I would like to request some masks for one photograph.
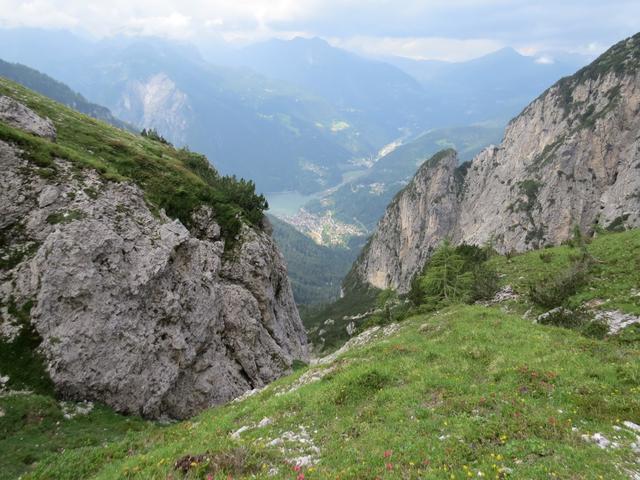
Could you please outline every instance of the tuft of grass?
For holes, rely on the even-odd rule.
[[[76,210],[69,210],[71,211],[57,212],[53,213],[47,216],[46,222],[53,225],[58,224],[64,224],[72,222],[76,220],[80,220],[86,216],[82,211]]]
[[[575,262],[566,269],[558,274],[545,278],[541,281],[533,283],[529,286],[528,296],[533,303],[545,308],[553,308],[560,307],[588,281],[590,263],[583,261]],[[542,261],[550,262],[550,258],[546,260],[540,257]]]
[[[33,256],[37,251],[39,247],[39,242],[32,242],[13,248],[5,248],[4,246],[0,246],[0,270],[9,270],[13,268],[23,261],[26,258]]]

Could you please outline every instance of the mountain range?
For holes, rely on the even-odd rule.
[[[14,81],[80,112],[113,125],[121,129],[132,130],[133,127],[115,117],[110,110],[105,107],[90,102],[81,95],[71,89],[66,85],[34,69],[18,63],[10,63],[0,60],[0,76]]]
[[[252,178],[262,192],[286,191],[318,192],[339,184],[345,171],[356,170],[388,143],[401,139],[410,140],[430,129],[481,122],[504,125],[505,112],[483,106],[472,117],[440,102],[443,97],[458,97],[465,105],[471,96],[481,97],[489,103],[510,105],[512,110],[520,108],[563,73],[574,70],[573,65],[560,63],[551,68],[514,53],[501,60],[499,70],[493,55],[469,63],[441,65],[442,76],[431,84],[425,84],[391,63],[361,57],[332,46],[320,39],[275,40],[250,46],[215,58],[219,65],[205,61],[197,49],[189,45],[155,38],[114,38],[96,41],[65,32],[24,29],[0,29],[0,58],[33,67],[68,85],[91,101],[108,107],[115,116],[139,129],[152,128],[177,146],[187,145],[206,154],[222,172]],[[502,84],[510,87],[486,91],[485,84],[474,86],[476,73],[488,78],[521,68],[523,63],[538,69],[536,84],[524,92],[521,79],[511,75],[503,76]],[[474,75],[458,73],[460,68]]]
[[[522,251],[557,244],[570,239],[576,229],[591,237],[601,229],[622,229],[640,226],[640,140],[637,135],[640,125],[637,113],[640,109],[640,34],[617,44],[588,66],[554,84],[509,123],[502,144],[485,149],[471,161],[461,165],[455,150],[443,150],[424,163],[409,184],[393,199],[352,271],[363,281],[378,288],[391,288],[404,292],[408,291],[412,280],[428,261],[435,248],[444,240],[475,245],[487,244],[501,253]]]

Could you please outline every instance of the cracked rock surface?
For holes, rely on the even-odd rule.
[[[190,231],[178,221],[151,211],[140,189],[132,184],[105,181],[92,169],[74,170],[68,162],[56,159],[56,178],[42,178],[15,146],[0,141],[0,229],[3,239],[0,256],[14,260],[0,270],[0,334],[13,337],[19,321],[10,314],[6,304],[30,305],[30,323],[42,339],[39,347],[47,362],[47,369],[62,399],[100,401],[120,411],[155,418],[185,418],[209,406],[224,403],[252,389],[259,388],[289,372],[294,359],[308,360],[307,337],[295,305],[282,256],[268,233],[244,226],[236,249],[227,252],[213,211],[204,207],[196,212]],[[30,123],[37,126],[46,120],[35,120]]]

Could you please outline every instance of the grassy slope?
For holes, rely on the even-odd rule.
[[[149,203],[156,208],[164,208],[170,217],[179,219],[188,225],[191,213],[198,205],[207,204],[213,206],[224,235],[231,239],[237,232],[240,224],[235,215],[241,215],[246,219],[255,223],[262,218],[262,211],[258,206],[264,199],[253,195],[253,185],[241,184],[233,179],[220,177],[203,156],[121,130],[77,112],[8,80],[0,77],[0,95],[7,95],[23,103],[41,115],[49,118],[54,122],[57,132],[57,138],[55,142],[29,134],[0,122],[0,139],[19,145],[25,152],[25,156],[32,161],[37,174],[49,177],[57,174],[53,158],[60,157],[70,161],[79,168],[95,168],[107,179],[115,181],[131,180],[142,188]]]
[[[31,394],[18,394],[9,396],[0,396],[0,410],[5,414],[0,417],[0,479],[16,478],[27,470],[31,464],[50,454],[54,455],[65,450],[98,446],[104,443],[123,439],[128,432],[148,431],[154,428],[152,424],[135,417],[125,418],[102,406],[96,406],[89,415],[68,419],[63,418],[64,412],[60,405],[50,396]]]
[[[639,469],[630,446],[634,438],[625,430],[614,429],[627,420],[640,423],[640,335],[625,335],[602,340],[587,338],[572,330],[534,324],[517,313],[529,308],[523,297],[518,303],[497,307],[457,306],[429,315],[419,315],[404,321],[399,333],[350,351],[329,366],[308,368],[278,381],[254,397],[205,412],[190,421],[162,427],[147,423],[143,433],[130,432],[125,438],[45,457],[27,478],[41,479],[120,478],[205,478],[211,473],[215,478],[295,478],[300,474],[284,462],[305,453],[293,442],[286,453],[268,442],[303,425],[320,451],[320,462],[314,467],[301,469],[306,478],[468,478],[481,472],[488,478],[553,478],[608,479],[627,478],[624,469]],[[590,252],[600,261],[591,283],[580,290],[571,302],[611,299],[604,307],[633,312],[638,308],[636,290],[640,285],[637,269],[640,230],[600,236],[589,245]],[[561,247],[493,260],[516,290],[525,291],[526,278],[540,278],[561,268],[575,249]],[[222,471],[196,460],[186,476],[172,467],[182,456],[206,453]],[[321,380],[284,394],[307,370],[320,371],[334,369]],[[621,444],[621,448],[604,450],[580,437],[597,432]],[[267,416],[274,421],[271,425],[246,431],[236,440],[229,434],[243,426],[256,424]],[[551,253],[551,262],[541,261],[540,253]],[[267,477],[272,467],[279,469],[275,477]],[[16,442],[17,433],[3,442]]]
[[[626,313],[640,315],[640,228],[620,233],[598,235],[587,247],[588,251],[596,259],[588,284],[581,288],[570,300],[570,306],[578,306],[594,300],[605,301],[597,308],[605,310],[620,310]],[[502,283],[512,285],[515,291],[525,295],[530,282],[541,280],[568,267],[571,256],[579,255],[579,250],[567,246],[561,246],[514,256],[510,260],[503,256],[490,260],[503,275]],[[540,256],[547,257],[546,263]]]
[[[640,229],[615,234],[607,233],[601,234],[586,247],[595,260],[588,282],[569,301],[569,307],[576,307],[594,300],[592,308],[603,310],[619,310],[625,313],[640,315],[640,252]],[[544,310],[528,302],[526,297],[530,283],[540,281],[567,268],[570,263],[570,257],[579,255],[579,249],[566,246],[559,246],[552,248],[520,254],[512,257],[496,256],[490,260],[500,274],[502,285],[511,285],[520,296],[519,300],[511,303],[512,310],[522,313],[531,310],[530,315],[543,313]],[[371,309],[375,303],[375,299],[379,291],[360,289],[348,290],[345,296],[332,304],[314,309],[302,310],[303,319],[310,332],[310,339],[316,343],[319,336],[316,332],[321,328],[325,330],[323,337],[328,339],[322,351],[330,351],[338,347],[348,339],[344,322],[337,321],[332,325],[325,325],[324,321],[329,318],[338,320],[347,315],[351,316],[361,314]],[[367,317],[354,322],[359,329],[367,323]],[[543,261],[541,254],[548,260]]]
[[[181,473],[173,471],[173,463],[183,455],[209,452],[227,466],[244,456],[244,467],[219,472],[218,478],[242,478],[253,473],[264,479],[272,465],[280,469],[275,478],[292,478],[296,476],[277,447],[267,447],[268,440],[304,425],[321,451],[321,461],[314,469],[303,468],[304,478],[466,478],[469,470],[476,476],[479,470],[491,478],[505,478],[500,469],[508,468],[516,478],[623,478],[617,467],[634,460],[629,447],[606,451],[579,438],[582,433],[600,432],[627,445],[632,437],[612,430],[620,421],[640,419],[640,351],[636,346],[588,339],[566,329],[538,326],[495,308],[463,306],[407,320],[399,334],[344,355],[331,374],[294,392],[278,396],[274,392],[285,390],[301,373],[276,382],[265,391],[242,402],[210,410],[190,421],[148,431],[108,445],[71,450],[44,460],[30,478],[50,479],[101,478],[183,478]],[[274,420],[272,425],[247,431],[234,441],[229,433],[245,425],[255,424],[266,416]],[[196,463],[187,478],[206,478],[207,466]],[[386,450],[394,452],[385,459]]]

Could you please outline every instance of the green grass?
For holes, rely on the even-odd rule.
[[[640,239],[640,228],[619,233],[601,232],[585,247],[595,260],[591,266],[587,280],[567,302],[567,307],[576,308],[593,301],[592,308],[604,310],[618,310],[640,316]],[[508,256],[493,256],[488,264],[498,272],[501,286],[511,285],[520,298],[511,305],[515,311],[523,313],[531,309],[533,314],[540,314],[547,310],[531,303],[528,298],[530,284],[539,283],[568,269],[573,258],[580,256],[580,249],[565,245]],[[319,351],[328,352],[340,347],[348,338],[343,317],[359,315],[372,309],[379,291],[359,284],[354,280],[358,276],[351,270],[344,283],[347,287],[343,297],[330,304],[301,309],[302,320],[310,333],[309,337]],[[369,316],[355,321],[356,328],[360,330],[368,324]],[[324,325],[326,319],[333,319],[335,323],[331,325]],[[321,349],[319,341],[321,337],[326,340]],[[324,334],[318,335],[322,328]]]
[[[218,175],[205,157],[185,149],[178,149],[159,141],[122,130],[79,113],[16,84],[0,77],[0,95],[7,95],[23,103],[40,115],[48,117],[54,122],[57,132],[57,138],[55,142],[29,134],[0,122],[0,139],[18,145],[24,152],[24,156],[33,163],[34,172],[49,179],[61,174],[54,163],[54,158],[59,158],[72,162],[75,168],[92,168],[99,172],[104,179],[114,181],[132,181],[141,187],[150,206],[155,209],[163,208],[170,217],[180,219],[187,227],[191,221],[191,213],[198,207],[205,204],[212,206],[224,236],[232,242],[239,230],[242,220],[258,226],[267,203],[262,195],[256,195],[253,182]]]
[[[576,307],[591,301],[604,302],[597,307],[604,310],[618,310],[640,316],[640,228],[620,233],[599,233],[586,248],[596,261],[591,268],[588,282],[577,291],[569,300],[570,306]],[[511,285],[516,292],[526,296],[530,282],[539,282],[566,269],[571,263],[570,257],[580,255],[579,249],[568,246],[559,246],[518,255],[508,258],[504,256],[494,257],[491,261],[498,271],[503,274],[502,283]]]
[[[517,302],[497,307],[459,305],[405,319],[399,332],[350,351],[330,365],[298,368],[295,373],[274,383],[253,397],[206,411],[188,421],[165,426],[119,416],[100,406],[87,417],[64,420],[57,402],[45,395],[0,396],[0,424],[1,478],[50,479],[152,479],[261,478],[292,479],[303,473],[305,479],[398,478],[462,479],[472,477],[542,479],[553,478],[626,479],[625,469],[638,470],[637,457],[631,451],[632,435],[619,427],[627,420],[638,423],[640,416],[640,327],[629,327],[618,336],[594,339],[574,330],[535,324],[521,314],[530,307],[524,295]],[[602,307],[637,313],[638,263],[640,256],[640,230],[598,235],[587,247],[596,262],[589,282],[569,300],[576,305],[596,299],[609,299]],[[538,281],[565,269],[580,249],[561,246],[508,257],[494,257],[490,261],[503,275],[501,281],[526,295],[528,281]],[[316,465],[296,473],[289,461],[307,453],[298,443],[285,442],[286,450],[269,443],[287,432],[299,432],[302,425],[320,451]],[[622,447],[604,450],[582,438],[599,432]],[[299,379],[313,370],[326,374],[318,381],[290,391]],[[244,426],[254,426],[267,416],[273,423],[246,431],[235,439],[230,434]]]
[[[268,445],[270,440],[304,425],[321,452],[316,467],[302,469],[305,479],[350,478],[466,478],[480,471],[488,478],[599,478],[612,479],[625,478],[619,467],[632,467],[631,437],[612,428],[622,421],[640,419],[640,352],[638,345],[588,339],[570,330],[537,325],[495,308],[459,305],[429,316],[411,317],[398,334],[345,354],[322,380],[281,395],[306,369],[272,384],[265,391],[247,400],[207,411],[195,418],[166,428],[151,427],[142,434],[130,434],[124,439],[103,445],[72,449],[44,458],[27,478],[37,479],[205,478],[210,471],[215,478],[294,478],[298,475],[284,461],[295,454],[283,454],[278,447]],[[173,469],[174,462],[188,455],[208,454],[216,468],[197,460],[186,476]],[[622,448],[604,451],[579,436],[599,432],[623,444]],[[229,434],[242,426],[255,424],[267,416],[273,420],[272,425],[247,431],[234,441]],[[279,473],[272,477],[266,472],[275,466]]]
[[[15,394],[8,396],[0,396],[0,410],[5,413],[0,419],[0,479],[16,478],[31,468],[33,464],[46,457],[54,458],[65,450],[81,451],[88,448],[101,446],[108,442],[119,440],[138,431],[146,432],[158,427],[134,417],[129,418],[123,417],[104,407],[96,406],[90,414],[69,419],[64,419],[62,407],[52,397],[35,394]],[[77,478],[82,478],[81,472],[76,471]]]

